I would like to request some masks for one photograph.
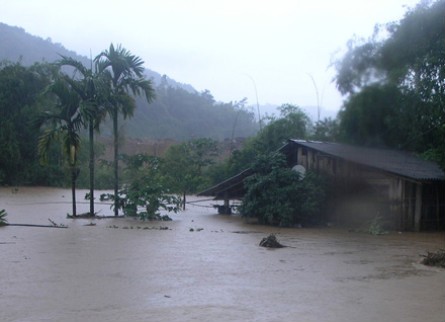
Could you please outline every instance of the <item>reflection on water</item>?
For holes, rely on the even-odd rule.
[[[84,226],[91,221],[86,219],[70,220],[65,216],[71,210],[69,190],[41,188],[20,188],[16,193],[3,187],[0,191],[0,207],[7,210],[9,223],[48,224],[48,219],[68,225],[69,229],[6,227],[0,229],[0,245],[2,256],[0,264],[1,292],[0,301],[0,321],[306,321],[431,321],[444,322],[445,310],[445,270],[427,268],[419,264],[419,254],[445,246],[445,234],[394,233],[379,237],[330,229],[284,229],[245,224],[239,217],[216,215],[209,201],[188,206],[188,211],[173,216],[175,221],[165,223],[151,222],[145,223],[130,219],[109,219],[95,220],[96,226]],[[292,247],[272,250],[258,247],[259,240],[270,233],[275,233],[281,243]],[[85,191],[78,191],[79,213],[88,211],[88,204],[83,199]],[[97,210],[103,215],[112,215],[108,204],[97,204]],[[159,230],[159,226],[167,226],[169,230]]]

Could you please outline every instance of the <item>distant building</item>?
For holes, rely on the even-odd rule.
[[[366,148],[342,144],[299,140],[290,140],[279,151],[286,155],[289,167],[296,168],[301,171],[310,170],[323,173],[329,176],[332,184],[330,189],[326,216],[329,221],[342,224],[358,225],[363,224],[375,217],[379,216],[391,229],[420,231],[418,230],[445,229],[445,172],[435,163],[426,161],[410,153],[393,150]],[[216,199],[225,200],[226,205],[233,199],[242,199],[245,193],[243,180],[254,172],[248,169],[204,191],[199,195],[212,196]]]

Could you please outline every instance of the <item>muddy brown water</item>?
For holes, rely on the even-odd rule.
[[[71,211],[70,194],[68,190],[41,188],[0,188],[0,209],[7,209],[9,223],[49,224],[48,218],[59,224],[69,225],[68,229],[38,228],[9,226],[0,228],[0,321],[274,321],[420,321],[445,322],[445,270],[420,265],[421,254],[445,247],[445,233],[392,233],[382,236],[373,236],[334,228],[316,229],[284,229],[245,224],[239,217],[216,215],[210,201],[190,204],[185,212],[173,216],[173,222],[142,222],[131,219],[108,219],[94,220],[95,226],[84,226],[92,221],[85,219],[69,220],[65,215]],[[274,232],[280,242],[291,247],[271,250],[259,247],[260,239]],[[82,200],[86,191],[78,191],[79,212],[88,211],[88,203]],[[110,205],[97,203],[96,207],[100,215],[111,215]],[[159,230],[160,225],[169,230]]]

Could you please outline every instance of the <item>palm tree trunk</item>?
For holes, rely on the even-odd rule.
[[[118,217],[118,207],[119,203],[118,196],[118,112],[116,107],[113,112],[113,124],[114,146],[114,215]]]
[[[89,125],[89,142],[90,148],[89,155],[90,161],[89,159],[90,180],[90,215],[93,216],[95,215],[94,206],[94,184],[95,180],[94,175],[95,157],[94,152],[94,129],[93,125],[94,125],[92,120],[90,120]]]
[[[72,167],[71,170],[71,181],[72,199],[72,211],[73,217],[75,217],[77,216],[76,203],[76,187],[77,171],[75,167]]]
[[[186,193],[184,190],[183,195],[183,202],[182,200],[183,204],[183,209],[185,212],[186,208]]]

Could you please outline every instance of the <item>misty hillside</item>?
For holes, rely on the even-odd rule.
[[[137,107],[134,117],[123,122],[123,131],[127,137],[138,138],[187,140],[191,138],[206,137],[217,139],[252,136],[258,129],[253,113],[247,110],[242,103],[223,103],[215,101],[210,92],[206,91],[199,93],[190,85],[177,82],[167,76],[146,68],[147,79],[152,79],[156,92],[156,100],[149,105],[142,99],[136,99]],[[17,61],[26,66],[31,65],[36,62],[53,62],[60,59],[60,55],[72,57],[82,62],[87,66],[91,65],[89,58],[77,55],[76,52],[65,48],[62,44],[54,43],[49,39],[44,39],[29,34],[22,28],[9,26],[0,22],[0,60]],[[105,124],[101,135],[111,135],[110,124]]]
[[[71,57],[81,61],[85,66],[90,66],[90,58],[79,55],[74,51],[66,49],[61,43],[53,43],[50,38],[44,39],[27,33],[23,28],[10,26],[0,22],[0,60],[6,60],[14,62],[20,61],[23,65],[28,66],[36,62],[53,62],[60,59],[60,55]],[[145,73],[148,79],[152,79],[155,84],[160,84],[163,76],[156,72],[146,68]],[[180,87],[191,92],[197,92],[190,84],[183,84],[167,77],[168,84],[175,87]]]

